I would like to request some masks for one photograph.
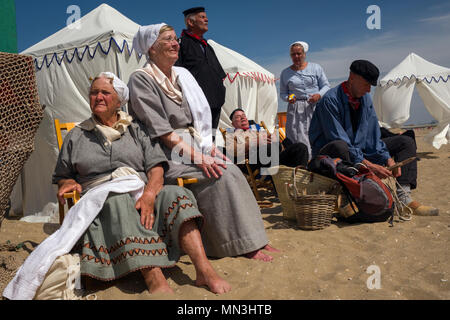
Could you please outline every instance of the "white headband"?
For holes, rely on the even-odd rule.
[[[135,35],[133,39],[133,47],[138,54],[144,55],[148,55],[148,51],[153,45],[157,39],[159,35],[160,30],[166,23],[162,23],[160,24],[156,24],[145,26],[140,26],[138,31]]]
[[[121,104],[121,106],[123,106],[128,102],[129,98],[129,90],[126,84],[114,74],[110,72],[103,72],[98,75],[98,77],[105,77],[109,79],[113,79],[113,86],[119,97]]]
[[[292,47],[292,46],[296,44],[300,44],[303,48],[305,53],[308,52],[309,48],[309,47],[308,43],[301,41],[297,41],[293,43],[292,43],[290,47],[291,49]]]

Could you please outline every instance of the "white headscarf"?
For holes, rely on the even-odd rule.
[[[98,75],[98,77],[105,77],[109,79],[113,79],[113,86],[118,95],[119,99],[121,103],[121,107],[128,103],[129,97],[129,90],[126,84],[113,73],[111,72],[103,72]]]
[[[148,51],[152,46],[155,42],[159,36],[160,29],[167,23],[159,23],[161,24],[156,24],[145,26],[140,26],[138,31],[135,35],[133,39],[133,47],[138,54],[146,55],[148,58]]]
[[[296,44],[300,44],[303,48],[305,53],[307,53],[309,49],[309,47],[308,43],[301,41],[297,41],[293,43],[290,46],[291,49],[292,47],[292,46]]]

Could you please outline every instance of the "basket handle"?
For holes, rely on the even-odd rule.
[[[295,191],[295,196],[297,196],[298,192],[298,190],[296,186],[296,174],[298,169],[303,167],[301,166],[296,166],[293,170],[293,187]]]
[[[294,188],[297,195],[298,191],[296,185],[296,174],[298,169],[308,170],[307,169],[305,166],[299,165],[300,166],[296,166],[293,171],[293,178]],[[311,172],[309,181],[311,184],[314,180],[314,174],[315,173]]]
[[[295,185],[294,187],[293,185],[286,182],[285,183],[286,195],[287,193],[288,197],[294,200],[297,200],[297,192],[296,188],[294,194],[291,193],[293,193],[292,190],[293,186],[295,189]]]

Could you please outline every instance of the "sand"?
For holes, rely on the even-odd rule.
[[[423,136],[428,130],[418,128],[417,133],[419,164],[418,189],[413,191],[413,198],[420,202],[440,208],[440,215],[435,217],[414,216],[412,220],[398,223],[391,227],[386,223],[349,225],[344,223],[333,222],[327,229],[316,231],[304,231],[297,228],[294,222],[284,221],[281,205],[273,195],[265,194],[274,204],[273,208],[263,209],[263,219],[271,244],[283,252],[273,254],[274,262],[266,263],[241,257],[233,258],[211,259],[213,266],[219,274],[231,284],[232,291],[222,295],[216,295],[203,288],[196,287],[194,267],[187,256],[183,256],[175,267],[165,271],[169,284],[175,291],[174,295],[159,294],[153,295],[148,293],[140,273],[131,274],[122,279],[109,283],[93,282],[92,290],[99,300],[157,300],[161,299],[184,300],[214,300],[273,299],[277,300],[320,299],[387,299],[391,300],[416,299],[450,299],[450,185],[450,145],[445,145],[438,151],[423,141]],[[26,257],[32,249],[58,228],[57,224],[32,224],[15,220],[5,220],[0,231],[0,244],[10,241],[16,243],[26,241],[26,248],[15,253],[18,257]],[[375,276],[372,267],[380,272],[379,282],[369,281],[371,290],[368,286],[368,279]]]

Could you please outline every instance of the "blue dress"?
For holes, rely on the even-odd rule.
[[[284,101],[288,102],[288,95],[295,94],[297,100],[294,104],[289,103],[287,110],[286,129],[286,135],[288,139],[294,143],[302,142],[308,147],[309,155],[311,155],[311,149],[308,136],[309,127],[316,104],[306,101],[314,94],[320,94],[322,97],[330,88],[328,80],[321,66],[315,63],[309,62],[306,68],[302,70],[295,71],[288,67],[282,71],[280,79],[280,96]]]

